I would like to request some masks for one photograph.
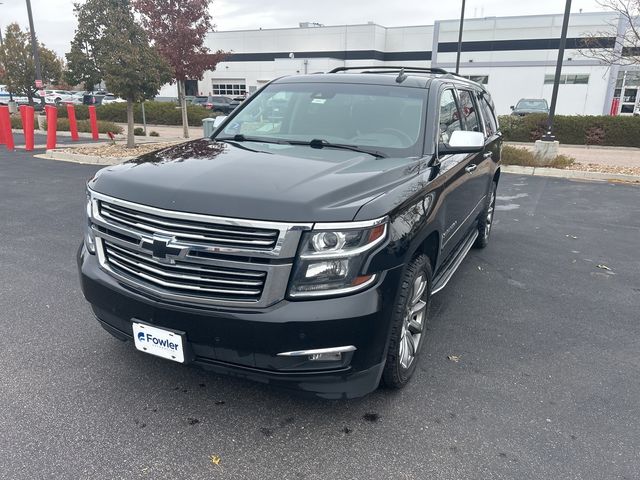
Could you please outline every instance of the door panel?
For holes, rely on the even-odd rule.
[[[476,172],[472,170],[478,163],[477,158],[478,154],[457,154],[439,156],[439,174],[445,177],[442,202],[443,213],[442,238],[441,247],[442,258],[447,258],[466,233],[472,220],[470,216],[477,202],[473,179]],[[440,101],[439,126],[439,144],[447,144],[452,131],[465,129],[466,127],[455,90],[451,88],[446,88],[441,92]]]

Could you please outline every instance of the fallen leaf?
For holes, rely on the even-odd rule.
[[[567,235],[569,234],[565,235],[565,237],[573,239],[578,239],[578,237],[573,235]]]
[[[447,359],[453,362],[458,363],[460,359],[459,356],[453,355],[449,355],[451,356],[447,356]]]
[[[211,455],[210,457],[211,463],[217,466],[220,466],[221,458],[220,456],[216,455]]]
[[[612,271],[610,270],[612,269],[607,266],[603,264],[598,264],[597,267],[598,268],[609,271]]]

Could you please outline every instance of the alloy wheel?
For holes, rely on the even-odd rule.
[[[426,318],[427,301],[424,299],[427,288],[427,279],[424,274],[420,274],[414,281],[410,300],[404,320],[402,328],[399,349],[399,357],[400,363],[403,368],[408,369],[415,359],[423,331]]]

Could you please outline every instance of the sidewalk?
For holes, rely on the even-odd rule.
[[[181,125],[177,126],[157,125],[147,124],[147,139],[159,141],[171,141],[184,140],[183,135],[183,128]],[[191,139],[203,138],[203,126],[197,127],[189,126],[189,135]],[[127,127],[127,123],[115,123],[123,128],[123,135],[126,135]],[[156,132],[161,136],[157,137],[149,137],[148,134],[152,131]],[[143,136],[136,136],[136,141],[146,138]],[[143,128],[143,125],[136,123],[135,127]]]
[[[633,167],[640,168],[640,148],[622,147],[581,146],[579,145],[566,145],[560,144],[559,151],[560,154],[572,157],[579,163],[585,165],[591,164],[609,167]],[[519,147],[523,147],[531,151],[534,150],[534,143],[510,142],[504,144]]]

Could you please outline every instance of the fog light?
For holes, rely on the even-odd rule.
[[[320,353],[309,355],[308,359],[311,361],[340,361],[342,358],[342,353],[338,352],[333,352],[331,353]]]

